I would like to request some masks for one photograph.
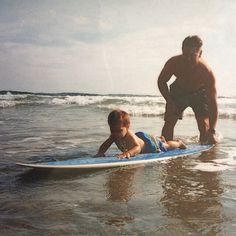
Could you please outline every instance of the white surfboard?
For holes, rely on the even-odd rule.
[[[187,149],[178,149],[165,152],[155,153],[144,154],[138,155],[129,159],[124,159],[120,160],[113,156],[111,157],[95,158],[91,157],[60,161],[43,162],[37,163],[16,163],[17,165],[26,167],[44,169],[90,169],[107,168],[123,166],[143,164],[160,161],[176,158],[182,156],[187,156],[195,154],[199,154],[212,148],[215,145],[208,145],[190,144]]]

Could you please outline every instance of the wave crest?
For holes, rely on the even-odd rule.
[[[100,95],[78,94],[44,94],[22,93],[18,94],[7,92],[4,94],[0,94],[0,108],[5,108],[23,105],[53,105],[60,106],[75,105],[83,107],[88,106],[92,109],[101,109],[107,111],[113,110],[118,108],[126,111],[132,115],[137,116],[159,116],[164,114],[165,108],[165,100],[161,97],[156,96],[114,95]],[[219,109],[219,118],[226,119],[232,119],[236,120],[236,98],[227,98],[223,97],[218,99]],[[192,111],[189,107],[184,114],[186,116],[194,116]]]

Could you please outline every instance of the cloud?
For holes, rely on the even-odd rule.
[[[85,11],[85,13],[82,12],[80,7],[76,5],[77,13],[75,8],[72,12],[73,6],[67,7],[67,5],[59,0],[55,6],[50,1],[46,1],[40,5],[34,2],[30,3],[24,0],[18,9],[16,4],[6,4],[2,6],[0,18],[2,23],[0,25],[0,38],[1,42],[12,42],[17,43],[50,46],[56,45],[61,46],[65,46],[73,41],[73,35],[77,33],[88,33],[92,34],[94,21],[93,19],[89,17],[90,13]],[[3,11],[4,7],[9,13]],[[83,15],[87,13],[87,16]],[[14,15],[12,14],[14,10]]]
[[[1,76],[0,81],[4,88],[18,87],[36,90],[59,91],[57,90],[112,93],[136,93],[157,94],[156,79],[163,65],[168,58],[181,52],[181,43],[184,37],[191,34],[199,34],[204,40],[204,55],[216,70],[220,89],[224,88],[223,77],[227,76],[227,81],[232,85],[233,63],[235,55],[234,43],[235,27],[235,8],[236,4],[232,1],[226,4],[221,1],[179,1],[175,0],[167,1],[94,1],[90,0],[86,1],[48,1],[38,2],[25,0],[21,1],[0,1],[0,46]],[[229,63],[225,63],[226,57]],[[230,68],[231,72],[226,73]]]

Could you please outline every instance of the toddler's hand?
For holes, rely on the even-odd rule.
[[[124,158],[130,159],[130,153],[128,152],[123,152],[125,153],[118,154],[117,157],[119,159],[126,159]]]
[[[98,153],[92,157],[95,157],[93,158],[100,157],[105,157],[105,154],[103,153]]]

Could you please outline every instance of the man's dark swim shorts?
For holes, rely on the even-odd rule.
[[[165,118],[165,120],[169,118],[170,117],[175,117],[177,116],[181,120],[183,116],[183,112],[187,107],[191,107],[195,115],[203,117],[208,117],[208,103],[205,88],[201,88],[197,90],[198,91],[192,93],[188,93],[179,87],[175,81],[174,83],[170,85],[170,93],[173,100],[178,110],[178,114],[176,114],[176,112],[169,110],[171,109],[166,109]]]

